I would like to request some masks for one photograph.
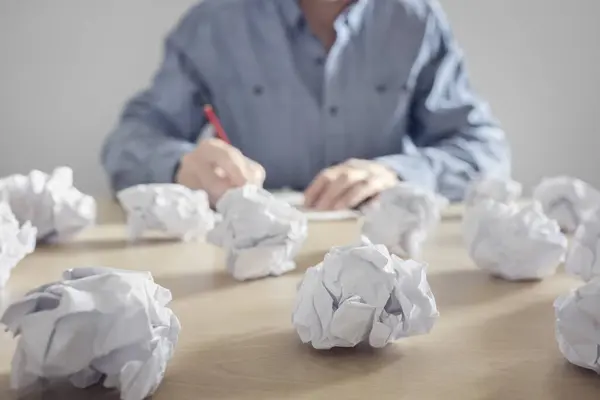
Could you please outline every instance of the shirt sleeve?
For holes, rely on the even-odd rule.
[[[172,183],[180,158],[195,148],[195,143],[206,122],[203,113],[203,106],[208,101],[209,93],[203,81],[185,52],[183,43],[193,35],[188,27],[192,25],[189,14],[166,40],[163,62],[156,74],[150,87],[137,95],[127,104],[116,128],[106,139],[101,154],[102,163],[109,177],[112,188],[116,191],[138,184],[149,183]]]
[[[403,138],[404,153],[381,157],[376,160],[396,171],[401,179],[421,185],[438,192],[453,201],[462,201],[467,184],[475,177],[483,174],[510,175],[510,151],[505,135],[492,116],[487,104],[476,96],[470,86],[462,52],[452,35],[447,21],[439,5],[433,2],[426,23],[426,32],[422,50],[426,60],[417,78],[411,109],[409,135]]]

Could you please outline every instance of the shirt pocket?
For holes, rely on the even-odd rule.
[[[353,125],[360,128],[360,132],[356,132],[356,137],[363,138],[356,144],[360,147],[353,149],[353,153],[360,157],[369,159],[402,151],[402,136],[406,133],[411,97],[411,90],[406,82],[396,79],[371,80],[363,90],[363,93],[357,101],[361,102],[357,115],[353,117]]]
[[[409,113],[411,94],[408,83],[397,79],[385,79],[373,83],[372,91],[374,100],[373,103],[374,108],[372,112],[381,123],[380,128],[383,135],[388,135],[395,131],[397,132],[399,125],[406,121]]]
[[[258,81],[253,82],[249,81],[239,84],[226,85],[223,89],[220,103],[228,132],[233,145],[239,148],[248,157],[263,165],[267,172],[267,185],[275,187],[295,181],[294,177],[304,166],[301,155],[305,153],[302,138],[298,138],[298,130],[294,121],[294,117],[297,111],[297,102],[292,89],[284,85],[270,84]]]

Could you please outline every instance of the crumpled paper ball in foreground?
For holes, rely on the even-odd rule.
[[[73,186],[73,171],[67,167],[61,167],[55,169],[51,175],[34,169],[27,175],[13,175],[0,180],[0,198],[9,202],[11,208],[19,223],[23,224],[29,221],[37,230],[37,241],[63,241],[69,239],[84,229],[94,224],[97,212],[95,200],[90,196],[83,194]]]
[[[493,200],[502,203],[509,204],[518,200],[522,193],[522,185],[514,180],[497,177],[484,177],[474,180],[468,187],[465,197],[465,202],[467,206],[473,206],[485,200]]]
[[[554,304],[556,316],[556,336],[560,351],[569,362],[578,366],[595,371],[600,374],[600,361],[599,357],[600,349],[600,279],[596,278],[588,283],[557,299]]]
[[[304,214],[288,204],[275,198],[267,191],[252,185],[248,185],[230,190],[216,203],[217,211],[222,215],[222,219],[208,235],[208,241],[228,251],[227,266],[229,271],[235,279],[240,280],[255,279],[271,275],[278,276],[296,268],[294,258],[298,252],[307,236],[307,221]]]
[[[447,200],[439,197],[434,193],[423,188],[407,183],[402,183],[383,192],[377,202],[372,206],[366,208],[362,233],[373,243],[386,245],[393,253],[406,258],[420,258],[422,245],[431,231],[439,222],[441,218],[441,209],[446,206]]]
[[[540,204],[535,202],[522,208],[515,205],[507,205],[490,200],[486,200],[473,208],[470,213],[470,218],[464,225],[468,248],[470,256],[478,267],[507,280],[522,280],[541,279],[555,273],[558,266],[564,259],[567,249],[568,242],[566,237],[562,234],[556,221],[549,219],[543,212]]]
[[[155,230],[186,241],[196,240],[205,238],[208,232],[214,227],[215,219],[215,213],[211,210],[206,192],[192,190],[179,184],[150,184],[134,186],[121,191],[116,195],[127,214],[128,225],[131,239],[138,240],[146,230]]]
[[[600,192],[587,183],[581,180],[564,176],[544,179],[534,190],[533,198],[541,203],[546,214],[552,219],[556,220],[564,231],[568,233],[573,233],[588,213],[592,211],[600,205]]]
[[[0,202],[0,290],[5,286],[10,276],[12,269],[27,255],[32,253],[35,250],[37,230],[28,222],[20,226],[7,203]]]
[[[83,388],[99,383],[102,379],[105,387],[119,389],[122,400],[141,400],[152,394],[161,382],[177,341],[180,328],[179,320],[166,305],[172,300],[170,291],[154,283],[150,273],[97,268],[83,268],[66,271],[62,281],[48,284],[31,291],[21,300],[11,305],[0,320],[19,339],[12,364],[11,386],[15,389],[27,388],[37,383],[40,379],[57,380],[68,379],[74,386]]]
[[[568,252],[565,264],[565,268],[568,273],[579,277],[586,282],[596,277],[600,276],[600,209],[596,209],[593,213],[589,213],[577,229]]]
[[[362,245],[333,248],[326,256],[321,264],[308,269],[299,287],[292,317],[292,321],[302,341],[310,344],[317,349],[329,349],[333,347],[353,347],[362,342],[367,342],[374,347],[381,348],[390,342],[405,337],[428,333],[432,328],[439,315],[434,297],[426,278],[425,265],[412,260],[403,260],[389,253],[385,246],[366,243]]]

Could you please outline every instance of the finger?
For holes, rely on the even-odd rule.
[[[202,186],[209,195],[209,199],[212,205],[215,205],[216,203],[226,191],[235,187],[230,180],[226,177],[220,176],[217,171],[208,169],[203,171],[201,176],[202,182]]]
[[[361,159],[351,158],[344,162],[345,165],[355,168],[364,168],[366,163],[366,161]]]
[[[201,178],[199,173],[200,169],[198,165],[190,154],[183,157],[180,163],[178,170],[176,174],[176,183],[180,184],[195,190],[202,188]]]
[[[202,152],[197,155],[210,164],[215,168],[219,168],[223,170],[230,181],[237,186],[241,186],[247,181],[245,167],[245,163],[246,159],[239,150],[221,141],[217,141],[217,142],[208,147],[203,147]]]
[[[376,197],[381,192],[381,185],[375,180],[367,180],[355,185],[339,198],[334,206],[334,209],[352,208],[352,209],[369,200]]]
[[[304,206],[310,208],[314,207],[322,193],[325,189],[335,178],[336,173],[334,169],[326,169],[321,172],[313,181],[305,191],[304,196]]]
[[[226,172],[222,168],[218,167],[214,167],[213,170],[214,174],[218,177],[222,179],[228,179],[228,176]]]
[[[364,211],[377,206],[380,201],[381,193],[384,191],[382,190],[365,200],[361,203],[356,206],[354,207],[359,210]]]
[[[250,179],[249,180],[253,183],[259,186],[263,186],[266,176],[266,172],[263,166],[253,160],[249,160]]]
[[[339,175],[335,181],[331,183],[321,195],[315,207],[320,210],[326,210],[333,209],[338,200],[349,190],[354,186],[361,183],[368,178],[368,174],[366,172],[359,170],[347,170],[347,171]]]
[[[232,184],[236,186],[240,186],[244,185],[247,181],[247,174],[245,166],[243,161],[231,157],[231,155],[227,155],[229,156],[222,157],[215,160],[213,165],[217,168],[220,168],[225,174],[228,180],[230,180]]]
[[[202,188],[201,180],[196,172],[187,168],[180,170],[177,175],[176,179],[176,183],[180,184],[194,190],[197,190]]]
[[[258,186],[262,186],[264,182],[266,176],[266,172],[263,166],[251,159],[246,157],[240,152],[236,150],[233,156],[233,161],[239,161],[242,172],[244,179],[244,183],[250,183],[254,184]]]

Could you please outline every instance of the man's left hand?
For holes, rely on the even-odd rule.
[[[323,170],[313,181],[305,191],[305,206],[322,210],[335,210],[356,207],[365,201],[376,196],[383,191],[396,185],[399,181],[398,177],[395,172],[383,165],[370,160],[356,159],[351,159],[343,163]]]

